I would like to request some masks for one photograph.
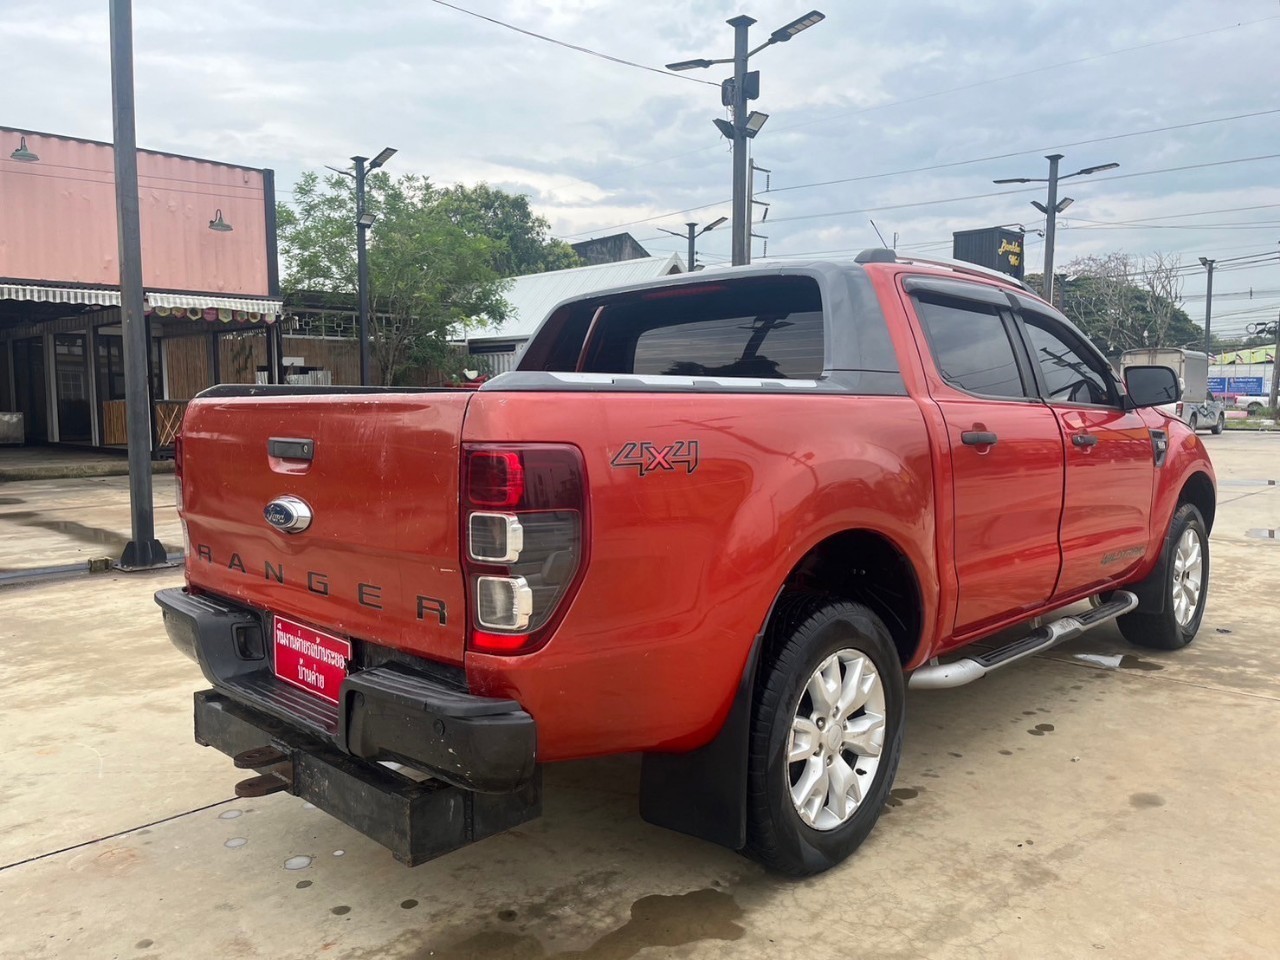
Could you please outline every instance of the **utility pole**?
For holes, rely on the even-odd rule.
[[[357,243],[357,277],[359,309],[358,323],[359,345],[360,385],[367,387],[370,383],[370,301],[367,254],[367,236],[368,226],[365,222],[365,205],[366,157],[353,155],[355,188]]]
[[[1056,228],[1056,217],[1075,201],[1068,196],[1058,201],[1058,185],[1061,180],[1117,168],[1119,164],[1115,162],[1087,167],[1070,174],[1059,175],[1059,163],[1063,154],[1046,155],[1050,165],[1048,178],[1008,178],[993,180],[994,184],[1027,183],[1039,182],[1048,184],[1047,204],[1031,201],[1032,205],[1046,216],[1044,273],[1042,280],[1042,295],[1048,303],[1053,304],[1054,290],[1054,263]]]
[[[1280,394],[1280,315],[1276,322],[1276,344],[1273,356],[1273,372],[1269,395],[1269,406],[1272,412],[1272,417],[1276,416],[1278,399]]]
[[[1201,256],[1198,261],[1206,268],[1207,274],[1206,300],[1205,309],[1204,334],[1204,351],[1207,355],[1211,355],[1211,327],[1213,284],[1214,269],[1217,261]]]
[[[371,160],[362,156],[353,156],[354,171],[327,166],[334,172],[354,179],[356,212],[357,253],[358,321],[360,382],[363,387],[370,384],[370,299],[367,254],[367,233],[376,221],[376,216],[366,212],[366,179],[368,174],[380,168],[398,151],[394,148],[386,147]]]
[[[165,549],[155,537],[152,473],[151,387],[149,371],[150,346],[145,315],[141,252],[133,66],[131,0],[109,0],[113,119],[114,171],[120,274],[123,359],[125,378],[127,438],[132,539],[126,545],[116,566],[124,570],[140,570],[168,564]]]
[[[679,232],[665,228],[657,227],[661,231],[686,240],[688,245],[687,250],[688,261],[686,269],[691,273],[696,267],[696,238],[726,222],[727,218],[720,217],[698,230],[697,222],[687,222],[685,232]]]
[[[772,32],[768,41],[753,49],[749,49],[748,30],[757,21],[743,14],[726,22],[735,30],[734,57],[721,59],[696,59],[667,64],[667,69],[677,71],[710,67],[717,64],[733,63],[734,75],[721,84],[721,103],[732,111],[731,122],[718,118],[713,121],[722,134],[732,143],[733,177],[732,226],[732,265],[742,265],[750,262],[750,202],[747,193],[747,169],[746,142],[757,135],[768,118],[767,114],[747,110],[748,102],[759,97],[759,71],[747,72],[748,58],[773,44],[786,41],[826,18],[820,11],[814,10]]]
[[[1042,208],[1046,215],[1045,248],[1045,255],[1042,282],[1043,297],[1051,306],[1054,301],[1054,256],[1055,248],[1057,204],[1059,162],[1064,155],[1054,154],[1047,157],[1050,164],[1048,182],[1047,207]]]
[[[732,114],[732,199],[732,265],[742,265],[750,262],[750,210],[747,192],[747,161],[746,140],[747,92],[746,87],[747,61],[749,56],[748,37],[749,27],[757,21],[744,14],[727,21],[735,30]]]
[[[747,257],[749,262],[753,256],[753,250],[752,239],[757,238],[764,240],[762,255],[767,257],[767,236],[754,233],[754,211],[756,206],[762,206],[764,210],[760,223],[766,221],[771,206],[769,202],[755,200],[754,174],[758,172],[766,174],[766,193],[771,187],[771,170],[758,166],[753,158],[749,160],[747,194],[748,201],[747,234]]]

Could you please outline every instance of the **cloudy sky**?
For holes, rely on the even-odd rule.
[[[878,244],[869,217],[905,251],[948,256],[950,231],[1013,222],[1041,226],[1030,203],[1043,187],[994,186],[993,178],[1046,175],[1045,153],[1064,153],[1063,172],[1114,161],[1120,169],[1063,184],[1075,203],[1060,222],[1057,261],[1112,251],[1176,253],[1187,264],[1184,297],[1192,316],[1203,315],[1204,278],[1197,257],[1229,258],[1280,252],[1280,103],[1277,99],[1280,4],[1273,0],[920,0],[886,3],[819,0],[827,21],[752,60],[762,73],[762,97],[752,105],[771,118],[754,145],[754,160],[770,170],[768,256],[853,251]],[[724,114],[716,87],[724,68],[671,76],[613,63],[513,32],[431,0],[272,0],[134,0],[138,141],[143,146],[275,169],[283,201],[300,171],[397,146],[390,170],[428,174],[440,183],[484,181],[528,195],[558,236],[574,240],[628,229],[654,253],[685,249],[682,242],[657,230],[729,214],[730,154],[711,121]],[[99,139],[111,139],[107,0],[6,0],[1,44],[8,78],[0,105],[0,124]],[[732,31],[723,21],[742,12],[757,18],[754,40],[809,10],[810,0],[456,0],[455,6],[642,65],[732,53]],[[1214,330],[1228,334],[1280,310],[1280,261],[1242,268],[1224,263],[1215,281]],[[720,227],[699,241],[707,263],[728,259],[729,231]],[[1030,234],[1027,265],[1038,273],[1044,245]]]

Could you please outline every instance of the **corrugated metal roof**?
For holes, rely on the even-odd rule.
[[[674,253],[666,256],[643,258],[523,276],[513,278],[504,295],[510,306],[508,318],[497,327],[475,327],[465,333],[469,341],[500,339],[526,339],[531,336],[550,311],[560,302],[610,288],[659,278],[673,272],[684,272],[683,259]]]

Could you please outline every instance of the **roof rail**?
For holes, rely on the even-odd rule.
[[[973,263],[949,258],[922,258],[910,256],[899,258],[894,257],[900,262],[914,263],[946,267],[957,272],[997,279],[1017,285],[1026,291],[1038,297],[1040,294],[1020,279],[999,271]]]

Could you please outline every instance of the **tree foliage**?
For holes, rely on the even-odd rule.
[[[378,218],[369,235],[372,359],[378,382],[389,385],[409,366],[430,366],[455,375],[463,362],[447,342],[457,329],[505,319],[509,306],[502,297],[503,277],[571,265],[578,259],[566,245],[549,240],[547,222],[531,213],[526,199],[485,186],[438,188],[425,177],[410,174],[394,179],[378,171],[366,179],[366,209]],[[277,218],[286,292],[328,292],[349,303],[357,297],[357,276],[354,181],[346,175],[306,172],[294,187],[294,205],[279,205]]]
[[[1065,278],[1057,285],[1062,311],[1086,333],[1103,352],[1111,357],[1134,348],[1195,346],[1203,341],[1203,329],[1192,321],[1179,305],[1182,291],[1180,264],[1176,256],[1161,254],[1138,258],[1123,252],[1080,258],[1067,265]]]

